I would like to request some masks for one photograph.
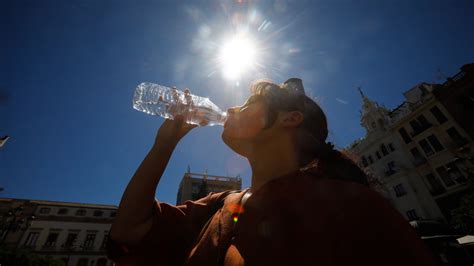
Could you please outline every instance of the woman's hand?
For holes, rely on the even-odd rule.
[[[161,142],[163,143],[176,144],[191,130],[198,125],[187,124],[183,115],[177,115],[174,120],[166,119],[163,123],[158,131],[155,141],[155,143]]]

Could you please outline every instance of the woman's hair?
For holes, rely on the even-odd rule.
[[[307,96],[305,94],[302,82],[300,79],[293,78],[280,85],[274,83],[266,80],[259,80],[253,83],[251,87],[252,94],[262,96],[268,107],[267,119],[265,128],[270,128],[274,123],[280,111],[300,111],[303,115],[303,121],[296,131],[295,138],[295,142],[297,146],[299,156],[300,166],[305,166],[316,158],[318,161],[318,172],[321,172],[325,177],[355,182],[368,185],[367,176],[357,165],[354,161],[340,151],[336,150],[331,143],[326,143],[328,132],[327,120],[323,111],[317,103]]]

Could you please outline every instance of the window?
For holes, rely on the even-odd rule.
[[[59,233],[50,233],[48,236],[48,237],[45,244],[43,245],[47,247],[52,247],[56,245],[56,243]]]
[[[431,125],[428,121],[423,115],[419,115],[417,118],[409,122],[409,123],[413,129],[412,136],[415,136],[422,132],[431,126]]]
[[[404,128],[400,128],[398,131],[401,136],[406,144],[410,143],[411,141],[411,139],[407,132]]]
[[[390,161],[387,165],[389,170],[395,170],[395,162],[394,161]]]
[[[58,210],[58,214],[63,215],[67,214],[68,213],[68,209],[64,208],[62,208]]]
[[[420,141],[419,140],[419,144],[422,148],[426,155],[426,156],[430,156],[430,155],[434,154],[434,152],[431,147],[425,139],[424,139]]]
[[[39,213],[42,214],[49,214],[51,211],[51,209],[49,208],[40,208]]]
[[[383,144],[380,145],[380,146],[382,153],[384,156],[388,155],[388,151],[385,145]]]
[[[435,175],[431,173],[427,175],[426,174],[426,179],[428,182],[431,188],[431,194],[435,196],[441,194],[445,192],[446,190],[439,180],[434,176]]]
[[[93,216],[98,217],[104,216],[103,215],[103,211],[99,210],[95,210],[93,214]]]
[[[419,151],[418,148],[415,147],[410,150],[410,151],[414,158],[416,160],[420,158],[424,158],[423,157]]]
[[[416,119],[409,122],[409,123],[411,126],[413,130],[412,136],[413,136],[422,131],[422,126]]]
[[[395,149],[393,143],[389,143],[388,145],[389,149],[391,152],[395,151]]]
[[[90,233],[92,234],[87,234],[86,238],[84,242],[84,247],[93,247],[95,241],[96,235],[95,233]]]
[[[74,246],[75,242],[77,239],[78,234],[76,233],[69,233],[67,237],[66,241],[64,245],[65,248],[66,246],[66,248]]]
[[[454,182],[444,166],[443,166],[436,168],[437,173],[438,173],[446,187],[449,187],[455,185],[455,182]]]
[[[409,220],[410,221],[417,220],[418,218],[418,217],[415,210],[413,209],[406,212],[407,217]]]
[[[40,234],[40,232],[30,232],[26,240],[25,241],[24,246],[29,247],[35,246]]]
[[[376,155],[376,157],[379,159],[381,159],[381,156],[379,152],[377,150]]]
[[[442,124],[447,121],[447,119],[438,107],[434,106],[436,107],[431,108],[430,111],[437,120],[439,124]]]
[[[116,212],[114,211],[110,213],[110,217],[115,217],[116,216]]]
[[[425,157],[422,155],[418,149],[419,148],[413,147],[415,148],[410,149],[410,151],[414,159],[413,163],[415,166],[419,166],[425,163],[426,161]]]
[[[463,138],[460,134],[456,129],[457,128],[452,127],[445,131],[447,132],[447,133],[450,137],[453,142],[457,145],[463,145],[467,142],[465,138]]]
[[[368,157],[369,164],[372,164],[374,162],[372,157],[370,154]]]
[[[453,179],[458,183],[464,183],[467,181],[465,177],[458,168],[455,163],[451,162],[446,165],[448,174],[450,175],[451,179]]]
[[[400,197],[407,194],[402,184],[399,184],[393,187],[396,195],[398,197]]]
[[[444,148],[437,138],[436,137],[436,136],[432,134],[433,135],[428,136],[427,138],[433,148],[438,152],[443,150]]]
[[[79,209],[76,211],[76,215],[79,216],[85,216],[86,214],[86,210],[84,209]]]
[[[362,156],[362,165],[365,167],[369,166],[368,165],[368,164],[367,160],[365,156]]]
[[[104,236],[101,246],[103,248],[105,248],[107,244],[107,242],[109,235],[108,231],[106,231],[104,232]]]
[[[428,121],[424,115],[421,115],[417,117],[418,122],[420,123],[423,129],[423,130],[430,127],[432,124],[428,122]]]

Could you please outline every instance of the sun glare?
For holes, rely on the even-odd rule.
[[[229,79],[237,79],[255,65],[255,60],[256,48],[254,44],[250,39],[243,35],[236,35],[222,46],[219,55],[219,59],[222,69],[224,76]]]

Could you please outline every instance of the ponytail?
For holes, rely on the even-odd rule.
[[[334,149],[334,145],[329,142],[323,144],[318,153],[318,159],[317,170],[321,175],[322,177],[358,183],[369,187],[369,184],[366,173],[348,156],[344,153],[338,150]]]

